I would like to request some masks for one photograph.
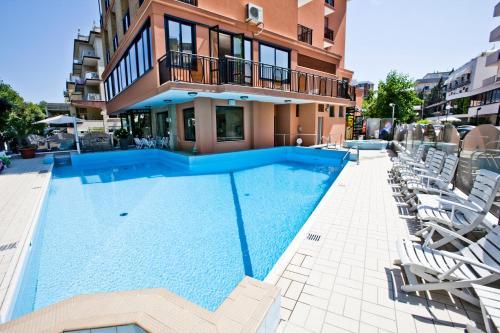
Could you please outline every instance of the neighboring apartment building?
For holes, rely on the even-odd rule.
[[[66,83],[66,89],[64,92],[65,99],[69,106],[69,113],[85,121],[77,127],[80,133],[91,131],[110,132],[115,128],[119,128],[119,118],[112,119],[107,115],[105,102],[104,85],[101,78],[104,68],[104,63],[101,32],[99,27],[94,27],[87,36],[79,33],[74,41],[73,58],[72,70]]]
[[[451,72],[435,72],[431,73],[428,73],[422,78],[415,81],[415,90],[418,95],[424,98],[428,97],[430,94],[432,89],[441,81],[444,83],[448,78]]]
[[[354,73],[344,68],[344,61],[347,0],[231,0],[101,0],[104,53],[106,57],[106,66],[102,76],[105,81],[108,114],[120,116],[123,127],[128,129],[133,136],[169,137],[171,148],[208,153],[294,144],[299,135],[306,146],[329,140],[339,142],[344,138],[346,109],[355,106],[355,90],[349,83]]]
[[[369,81],[361,81],[356,84],[356,88],[361,90],[361,92],[363,99],[367,98],[369,93],[369,91],[373,91],[375,86],[374,83],[373,83]]]

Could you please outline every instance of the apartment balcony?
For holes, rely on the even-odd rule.
[[[500,58],[500,50],[498,50],[490,54],[486,57],[486,66],[496,66],[499,64]]]
[[[85,99],[88,101],[102,101],[101,94],[97,93],[87,93]]]
[[[194,6],[198,6],[198,0],[177,0],[177,1],[181,2]]]
[[[298,24],[298,40],[312,45],[312,38],[313,30],[307,27]]]
[[[318,75],[241,59],[229,57],[222,59],[171,51],[159,59],[159,68],[160,84],[171,82],[181,82],[208,85],[233,85],[254,88],[264,88],[284,92],[355,100],[355,88],[347,82],[331,77],[325,77]]]
[[[496,42],[500,41],[500,26],[497,26],[492,32],[491,30],[490,37],[489,41],[492,42]]]
[[[334,31],[331,29],[327,27],[325,27],[324,30],[324,43],[323,47],[326,48],[333,46],[334,36]]]
[[[334,7],[334,0],[325,0],[324,13],[325,16],[327,16],[333,13],[335,8]]]
[[[86,66],[97,66],[98,64],[99,57],[97,55],[95,51],[91,50],[83,50],[81,54],[82,64]]]
[[[298,0],[298,8],[299,8],[307,4],[313,0]]]
[[[85,79],[85,83],[86,85],[95,86],[99,86],[101,80],[99,74],[96,72],[86,72],[84,77]]]

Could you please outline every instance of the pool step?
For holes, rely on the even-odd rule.
[[[54,154],[54,165],[57,166],[67,166],[72,164],[71,161],[71,157],[69,153],[56,153],[58,154]]]

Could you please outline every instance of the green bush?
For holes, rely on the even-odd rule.
[[[9,167],[11,164],[11,159],[9,157],[5,156],[1,156],[0,159],[2,161],[5,166]]]
[[[126,129],[122,128],[115,131],[114,132],[114,136],[119,139],[124,139],[128,138],[129,134],[129,133]]]

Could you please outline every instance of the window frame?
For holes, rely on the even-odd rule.
[[[271,78],[263,77],[262,74],[261,67],[259,70],[259,79],[265,81],[275,81],[282,82],[286,84],[290,83],[291,77],[291,50],[274,44],[265,42],[259,41],[258,49],[259,53],[259,66],[264,65],[269,66],[273,66],[274,69],[278,68],[280,69],[284,69],[288,70],[288,74],[286,79],[276,80],[276,75],[273,70],[273,77]],[[262,62],[262,57],[261,46],[265,46],[274,49],[274,65],[264,64]],[[288,53],[288,65],[287,63],[288,69],[280,66],[276,66],[276,50]]]
[[[234,142],[245,141],[245,108],[242,106],[229,106],[218,105],[215,109],[215,120],[216,138],[216,142],[219,143]],[[230,110],[234,109],[238,109],[238,111],[241,111],[241,118],[242,122],[241,124],[242,132],[241,139],[230,140],[226,140],[220,139],[219,138],[217,131],[218,127],[217,120],[217,111],[221,109]]]
[[[189,125],[187,122],[186,113],[187,111],[191,112],[192,110],[193,114],[193,117],[189,119],[195,119],[195,111],[194,107],[190,107],[182,109],[183,126],[184,136],[184,141],[189,142],[196,142],[196,120],[195,123],[192,125],[193,129],[193,138],[188,138],[187,135],[187,130],[186,130]]]

